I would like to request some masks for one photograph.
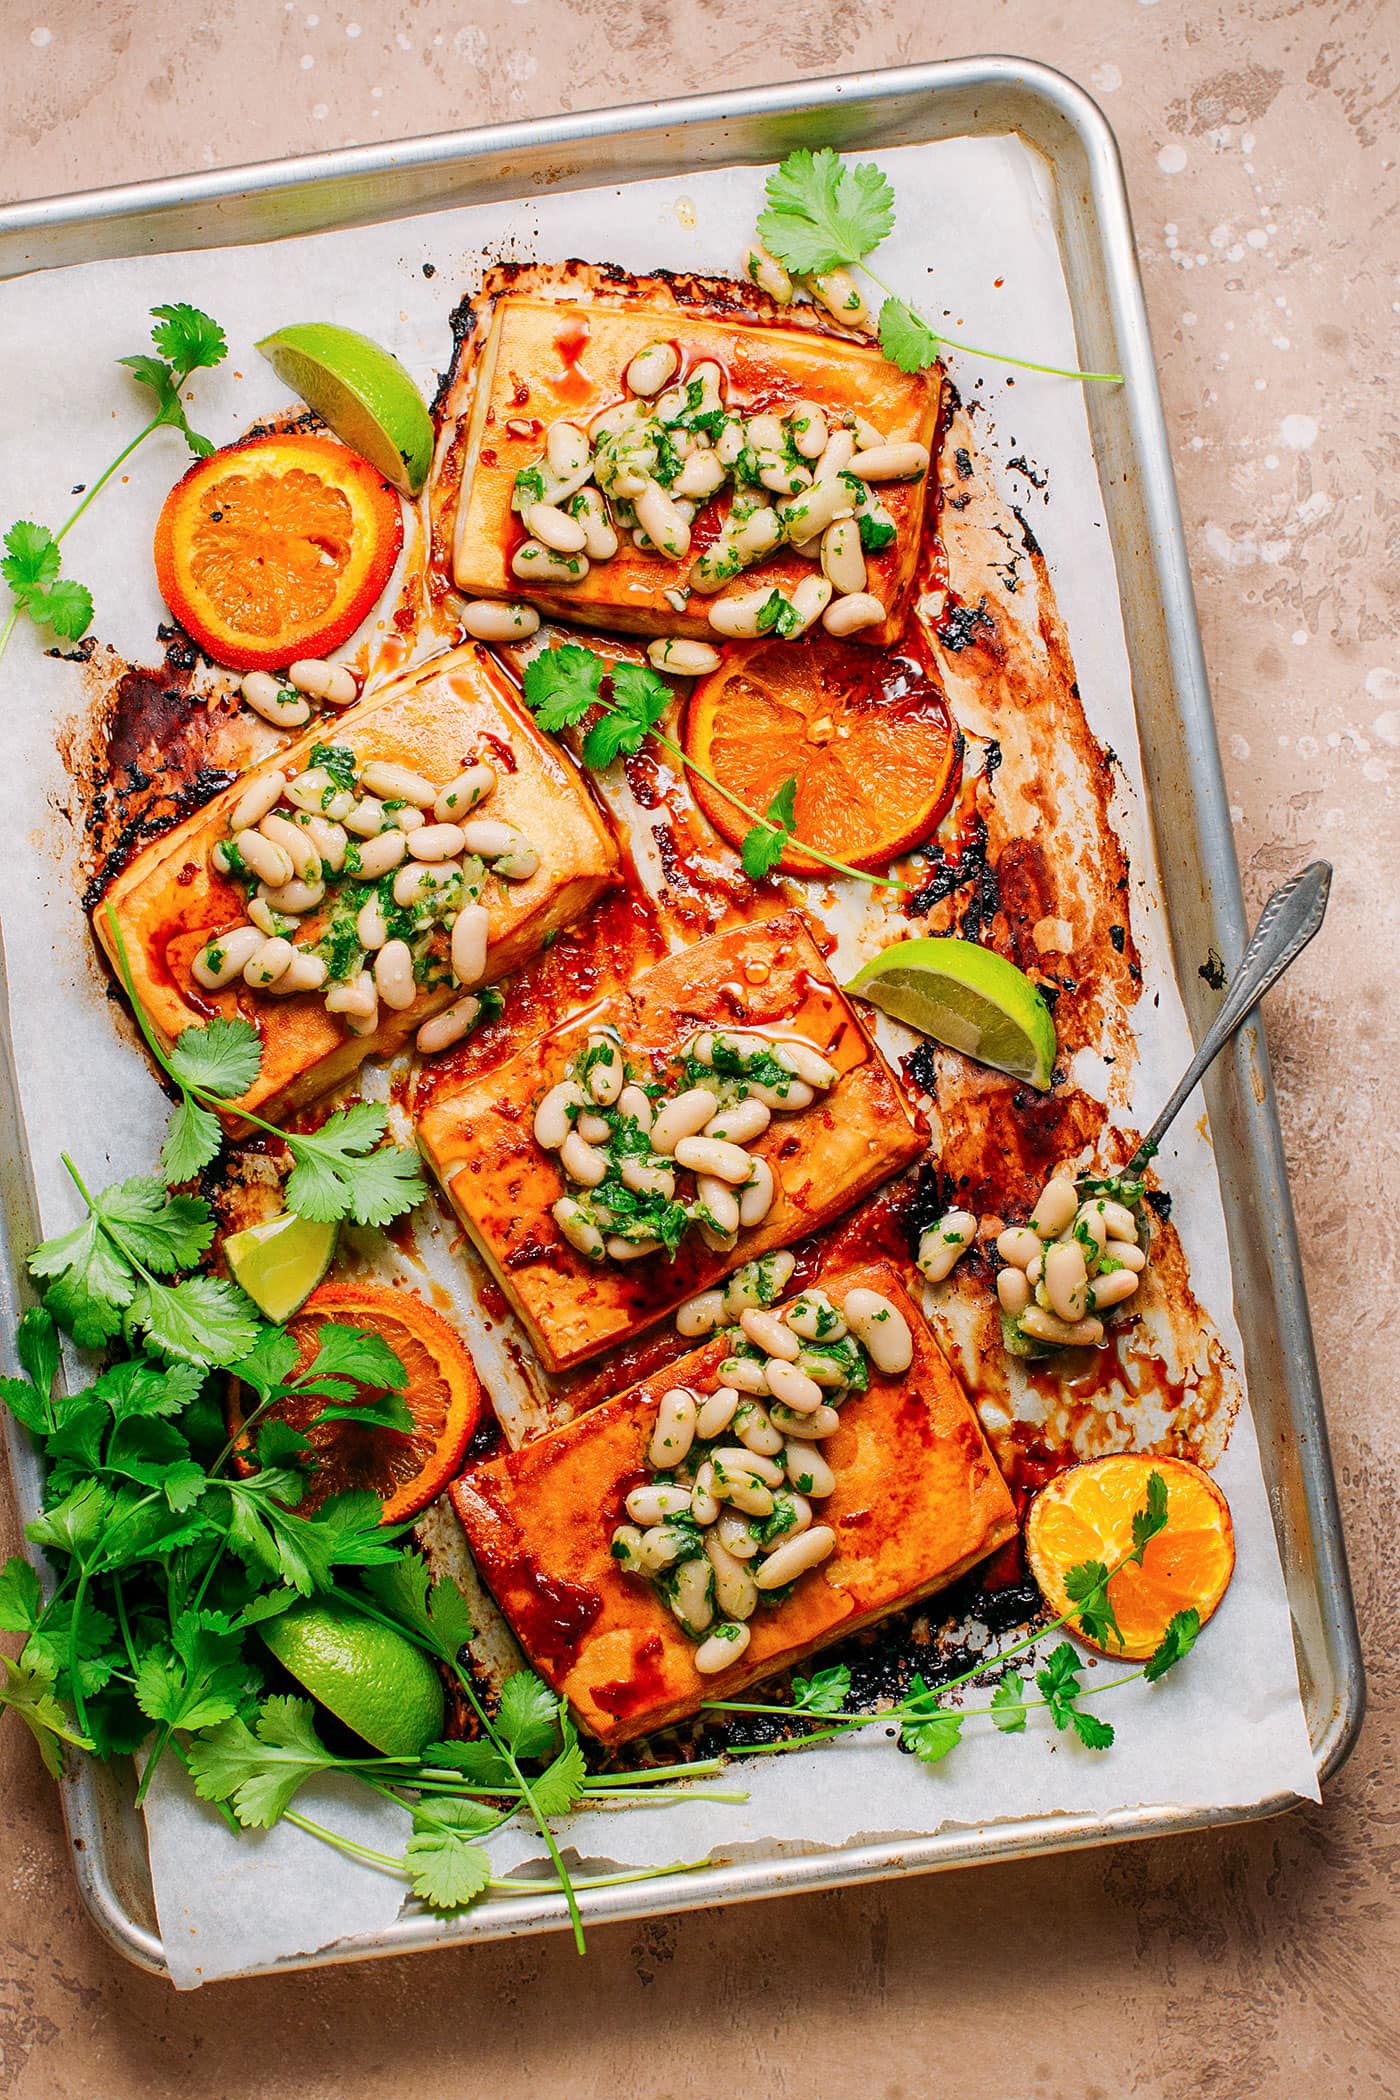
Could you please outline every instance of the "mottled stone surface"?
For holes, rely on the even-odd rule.
[[[0,1727],[0,2096],[92,2100],[196,2094],[262,2100],[350,2100],[527,2091],[549,2100],[730,2092],[1094,2100],[1125,2094],[1289,2100],[1400,2093],[1396,1630],[1400,1623],[1394,1513],[1400,1490],[1394,1341],[1375,1311],[1394,1304],[1397,1273],[1394,961],[1400,852],[1392,811],[1400,730],[1393,365],[1397,287],[1395,0],[1076,0],[988,0],[978,12],[904,0],[766,14],[715,0],[685,9],[660,0],[479,0],[471,13],[436,0],[296,1],[6,0],[0,11],[0,194],[12,197],[675,91],[990,49],[1023,52],[1059,66],[1095,91],[1116,127],[1127,163],[1245,878],[1251,898],[1319,851],[1338,866],[1329,928],[1268,1012],[1371,1679],[1371,1718],[1324,1807],[1264,1826],[598,1933],[585,1969],[561,1938],[175,1995],[115,1958],[80,1913],[52,1792],[17,1728]]]

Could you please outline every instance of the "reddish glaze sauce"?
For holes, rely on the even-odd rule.
[[[516,1613],[516,1630],[528,1654],[541,1658],[561,1673],[572,1666],[582,1641],[604,1606],[602,1596],[590,1587],[547,1575],[532,1561],[517,1568],[515,1573],[528,1574],[529,1603]]]
[[[658,1635],[652,1634],[637,1649],[635,1673],[629,1678],[604,1682],[592,1690],[593,1701],[605,1711],[619,1718],[624,1718],[658,1702],[667,1687],[664,1673],[659,1666],[664,1647]]]

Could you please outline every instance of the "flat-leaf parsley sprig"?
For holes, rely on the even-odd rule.
[[[549,647],[529,662],[524,673],[524,697],[540,728],[553,735],[578,724],[597,711],[581,742],[582,763],[600,771],[621,754],[635,756],[648,736],[751,821],[741,846],[742,866],[752,881],[760,880],[774,869],[788,845],[842,876],[878,887],[913,891],[917,886],[897,877],[856,868],[795,836],[795,775],[783,782],[763,813],[753,808],[685,752],[682,746],[658,726],[673,701],[674,692],[652,667],[618,662],[610,666],[601,655],[576,643]]]
[[[61,575],[60,544],[98,494],[146,439],[163,426],[178,429],[195,456],[206,456],[214,449],[211,441],[191,428],[180,393],[193,371],[218,365],[227,353],[224,330],[201,310],[179,301],[152,307],[152,340],[159,355],[141,352],[117,360],[156,396],[156,413],[87,489],[81,500],[56,532],[28,520],[17,520],[4,535],[0,572],[9,589],[12,604],[0,630],[1,657],[21,614],[65,640],[79,639],[93,618],[93,599],[87,587]]]
[[[1044,1709],[1058,1731],[1071,1730],[1086,1748],[1106,1751],[1116,1738],[1114,1728],[1085,1707],[1084,1702],[1133,1681],[1156,1682],[1189,1653],[1200,1632],[1199,1612],[1190,1607],[1173,1616],[1157,1649],[1142,1667],[1092,1686],[1081,1683],[1082,1657],[1068,1641],[1059,1643],[1035,1670],[1033,1684],[1040,1698],[1026,1698],[1027,1683],[1019,1672],[1008,1672],[997,1684],[986,1708],[951,1708],[944,1703],[950,1694],[1038,1646],[1058,1628],[1067,1626],[1102,1644],[1124,1642],[1108,1591],[1113,1578],[1129,1564],[1141,1565],[1148,1543],[1167,1527],[1168,1493],[1162,1474],[1150,1474],[1144,1503],[1132,1519],[1133,1546],[1111,1566],[1099,1561],[1082,1562],[1068,1572],[1065,1585],[1074,1601],[1071,1609],[964,1673],[932,1687],[915,1674],[908,1695],[895,1706],[854,1713],[844,1711],[852,1679],[844,1664],[818,1671],[811,1680],[794,1678],[792,1702],[782,1705],[717,1699],[705,1702],[708,1710],[817,1723],[808,1732],[740,1753],[769,1754],[806,1747],[867,1726],[898,1727],[901,1746],[928,1765],[940,1762],[960,1743],[966,1721],[987,1716],[1000,1733],[1022,1733],[1031,1712]]]
[[[831,148],[797,149],[767,178],[767,207],[758,219],[758,232],[766,247],[786,268],[803,277],[859,266],[886,295],[879,314],[879,343],[886,357],[908,374],[920,371],[938,360],[944,347],[1025,369],[1078,380],[1122,384],[1122,374],[1080,371],[1009,356],[941,335],[875,271],[868,258],[892,230],[895,213],[894,189],[875,163],[848,164]]]

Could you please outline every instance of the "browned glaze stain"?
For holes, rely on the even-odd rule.
[[[592,1688],[591,1698],[602,1710],[621,1718],[636,1712],[657,1701],[666,1688],[665,1674],[660,1665],[663,1650],[660,1638],[653,1634],[643,1641],[635,1651],[633,1675],[629,1678],[600,1683]]]
[[[527,1650],[561,1672],[571,1667],[581,1641],[601,1611],[603,1600],[596,1590],[563,1578],[548,1575],[525,1554],[507,1574],[517,1580],[522,1572],[528,1574],[532,1605],[517,1630]]]

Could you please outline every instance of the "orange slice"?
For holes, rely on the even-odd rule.
[[[1074,1636],[1114,1657],[1146,1659],[1155,1651],[1175,1614],[1194,1607],[1203,1625],[1212,1616],[1229,1585],[1235,1562],[1232,1522],[1226,1498],[1210,1476],[1194,1463],[1172,1457],[1120,1453],[1074,1465],[1043,1487],[1032,1502],[1025,1527],[1025,1545],[1032,1572],[1053,1614],[1074,1610],[1064,1581],[1068,1571],[1085,1560],[1112,1566],[1133,1548],[1132,1517],[1146,1503],[1149,1478],[1154,1471],[1162,1476],[1168,1494],[1165,1528],[1147,1544],[1142,1566],[1126,1565],[1110,1580],[1108,1591],[1125,1643],[1089,1641],[1072,1619]]]
[[[352,1282],[319,1287],[287,1325],[300,1347],[294,1377],[304,1373],[316,1355],[318,1330],[329,1322],[371,1331],[380,1336],[404,1365],[409,1380],[403,1396],[416,1426],[411,1435],[338,1421],[309,1426],[326,1402],[317,1395],[282,1404],[270,1412],[307,1436],[316,1460],[300,1510],[306,1514],[336,1493],[369,1489],[383,1500],[385,1524],[412,1518],[437,1496],[455,1474],[481,1414],[483,1395],[470,1355],[454,1328],[413,1293],[377,1284]],[[236,1431],[243,1418],[241,1391],[235,1388],[231,1402],[231,1428]],[[240,1471],[252,1470],[246,1450],[239,1452]],[[376,1396],[373,1388],[359,1387],[363,1401]]]
[[[216,663],[240,670],[283,668],[300,658],[323,656],[349,638],[385,589],[403,543],[400,501],[378,471],[327,435],[289,433],[254,439],[215,452],[195,464],[169,493],[157,523],[154,552],[160,592],[177,621]]]
[[[930,835],[952,798],[961,748],[941,691],[914,659],[821,635],[794,642],[764,642],[727,648],[722,665],[695,687],[686,711],[684,740],[687,757],[710,772],[752,809],[762,814],[787,779],[796,776],[796,837],[862,870],[883,866]],[[739,845],[751,822],[693,772],[690,786],[707,818],[731,844]],[[821,873],[820,863],[789,849],[779,864],[789,873]]]

